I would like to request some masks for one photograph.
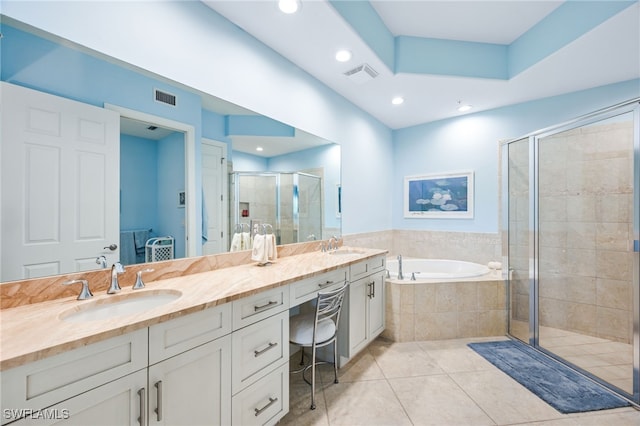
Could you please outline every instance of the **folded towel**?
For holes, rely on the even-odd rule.
[[[242,245],[242,241],[241,234],[238,233],[234,233],[231,243],[230,250],[232,252],[243,250]]]
[[[241,235],[242,245],[242,249],[244,250],[248,250],[252,249],[252,244],[251,237],[249,232],[242,232]]]
[[[124,265],[130,265],[136,263],[136,250],[133,231],[124,231],[120,233],[120,257],[119,261]]]
[[[267,239],[269,242],[268,258],[271,260],[276,260],[277,258],[277,254],[276,239],[274,234],[270,234]]]
[[[260,263],[266,263],[268,260],[268,256],[266,244],[266,240],[265,235],[258,234],[254,237],[252,253],[251,260],[256,261]]]
[[[133,232],[136,254],[143,254],[144,256],[146,242],[147,242],[150,236],[149,230],[137,230]]]

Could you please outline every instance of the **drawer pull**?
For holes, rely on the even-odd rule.
[[[258,408],[254,408],[256,417],[260,415],[260,414],[271,406],[278,401],[278,397],[274,398],[269,397],[269,402],[263,407],[259,409]]]
[[[156,387],[157,391],[157,406],[154,411],[157,415],[157,420],[159,423],[162,419],[162,402],[163,398],[162,393],[162,381],[157,381],[154,386]]]
[[[324,283],[317,284],[319,288],[323,288],[328,286],[334,284],[334,281],[330,280],[328,280]]]
[[[277,341],[276,343],[272,343],[270,342],[267,347],[259,351],[255,350],[254,351],[254,357],[258,357],[262,355],[271,349],[277,346],[278,345]]]
[[[137,392],[139,396],[140,400],[139,408],[140,410],[140,415],[137,419],[141,426],[145,426],[147,422],[146,417],[146,391],[144,387]]]
[[[270,301],[266,304],[261,306],[254,306],[254,312],[259,312],[272,307],[275,305],[277,305],[280,303],[277,301]]]

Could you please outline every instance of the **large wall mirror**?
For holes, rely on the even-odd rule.
[[[2,217],[0,282],[109,267],[116,261],[130,264],[230,251],[235,231],[254,224],[271,224],[280,244],[322,239],[340,233],[340,146],[220,99],[85,48],[1,15],[2,44]],[[264,176],[276,186],[259,186],[259,182]]]

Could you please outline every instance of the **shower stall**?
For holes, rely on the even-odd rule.
[[[634,99],[561,125],[539,131],[525,137],[502,143],[502,216],[504,271],[509,293],[509,334],[585,374],[639,405],[640,359],[639,219],[640,211],[640,99]]]
[[[263,229],[263,225],[271,225],[268,229],[274,231],[277,245],[322,239],[323,217],[322,177],[300,172],[235,172],[230,175],[230,235],[239,232],[249,232],[252,236]]]

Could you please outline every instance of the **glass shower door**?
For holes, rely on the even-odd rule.
[[[639,238],[633,224],[638,212],[634,205],[634,186],[637,182],[634,166],[634,111],[589,121],[582,125],[537,137],[537,196],[536,201],[537,227],[535,247],[538,261],[537,268],[537,338],[540,348],[572,364],[590,375],[631,395],[638,392],[634,387],[634,369],[637,377],[637,367],[634,363],[634,322],[637,329],[637,279],[638,259],[633,250],[633,242]]]
[[[510,300],[509,315],[509,334],[527,343],[530,338],[530,323],[529,316],[531,311],[530,304],[532,300],[530,293],[530,212],[530,184],[529,167],[530,157],[529,138],[525,138],[503,146],[503,162],[506,187],[502,194],[507,194],[508,212],[507,234],[508,274]]]
[[[310,240],[322,238],[323,214],[322,189],[322,179],[319,177],[302,173],[298,173],[297,198],[298,204],[297,208],[298,214],[299,232],[298,241],[302,242]]]

